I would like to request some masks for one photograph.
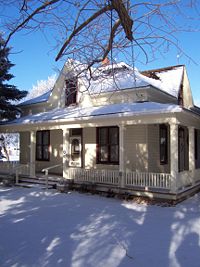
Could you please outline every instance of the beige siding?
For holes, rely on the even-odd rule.
[[[21,132],[20,135],[20,161],[22,164],[26,164],[29,163],[30,159],[30,133],[28,132]]]
[[[116,91],[108,93],[103,93],[94,95],[82,94],[80,98],[80,104],[82,107],[95,106],[99,106],[111,104],[122,103],[132,103],[138,101],[143,101],[147,100],[147,96],[146,89],[141,88],[140,90],[132,89]]]
[[[148,101],[152,102],[165,103],[172,103],[177,104],[177,99],[176,99],[173,97],[157,89],[153,88],[152,88],[147,91],[147,95]]]
[[[149,167],[148,171],[150,172],[163,173],[167,172],[167,174],[170,170],[170,168],[169,163],[167,164],[161,165],[160,162],[160,153],[159,134],[159,125],[148,125],[148,142],[149,160]],[[169,137],[169,134],[168,132],[168,136]],[[168,150],[169,152],[169,147]],[[168,138],[168,140],[170,139]],[[169,162],[169,160],[167,161]],[[169,153],[168,154],[169,156]]]
[[[96,166],[96,128],[84,128],[83,131],[83,166],[86,168],[92,168]]]
[[[125,168],[130,171],[147,171],[148,169],[148,155],[147,134],[147,126],[145,125],[136,125],[134,126],[130,126],[126,127],[125,134]]]

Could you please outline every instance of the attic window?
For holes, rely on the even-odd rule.
[[[77,100],[76,102],[77,94],[77,78],[73,77],[75,78],[73,78],[66,80],[66,84],[65,97],[65,106],[68,106],[72,104],[76,104]]]

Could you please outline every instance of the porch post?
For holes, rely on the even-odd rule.
[[[195,155],[194,150],[195,152],[194,136],[194,127],[188,127],[189,133],[189,170],[191,173],[192,177],[191,177],[194,184],[194,179],[195,163]]]
[[[178,125],[176,124],[170,124],[170,161],[171,179],[172,179],[171,184],[171,189],[174,194],[177,190],[178,168]]]
[[[63,128],[63,178],[68,179],[70,178],[67,171],[69,166],[68,163],[69,165],[69,152],[70,154],[69,149],[69,128]]]
[[[35,177],[35,166],[36,150],[36,133],[35,131],[31,131],[30,134],[30,176]]]
[[[120,186],[123,188],[125,185],[125,170],[124,153],[124,135],[125,127],[123,124],[119,126],[119,168],[121,180],[120,182]]]

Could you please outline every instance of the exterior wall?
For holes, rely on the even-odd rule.
[[[125,158],[125,169],[129,171],[137,171],[146,172],[148,169],[148,151],[147,126],[145,125],[136,125],[132,126],[127,126],[125,129]]]
[[[124,142],[125,148],[124,152],[125,162],[125,169],[128,171],[148,172],[165,173],[170,173],[170,159],[168,160],[168,164],[160,165],[159,129],[159,125],[134,125],[125,127],[125,132],[124,136],[125,140]],[[83,167],[87,168],[108,169],[119,169],[119,165],[114,165],[96,164],[96,128],[83,128]]]
[[[148,90],[147,91],[147,97],[148,101],[152,102],[165,103],[170,103],[177,104],[177,99],[176,99],[173,97],[153,87]]]
[[[146,101],[147,99],[147,89],[142,88],[140,89],[132,89],[116,91],[108,93],[105,93],[90,95],[87,93],[81,95],[80,98],[80,106],[84,107],[93,106],[99,106],[112,104],[121,103],[132,103],[138,101]]]
[[[104,169],[117,170],[119,169],[119,165],[97,164],[96,161],[96,128],[94,127],[92,128],[84,128],[83,131],[83,167],[87,169],[93,168],[98,169]]]
[[[192,94],[189,81],[186,70],[184,67],[183,82],[183,103],[184,107],[189,108],[193,107],[194,106]]]
[[[55,165],[62,164],[63,150],[63,137],[62,130],[53,130],[51,131],[50,132],[50,161],[36,161],[36,172],[40,172],[43,168],[49,167]],[[49,172],[60,174],[62,174],[62,167],[63,166],[52,169],[53,170]]]
[[[28,132],[20,132],[20,163],[25,164],[29,163],[30,161],[30,133]]]
[[[169,137],[169,131],[168,134],[168,164],[160,164],[160,152],[159,133],[159,126],[158,124],[156,125],[148,125],[148,144],[149,162],[149,167],[148,171],[150,172],[163,173],[169,173],[170,171],[170,161],[169,154],[170,156],[169,150],[169,146],[170,142]]]

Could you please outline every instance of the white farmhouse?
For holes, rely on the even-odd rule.
[[[137,195],[167,199],[176,201],[200,189],[200,109],[193,104],[193,98],[185,66],[181,65],[159,69],[140,72],[124,63],[105,65],[97,69],[83,70],[83,66],[75,62],[69,60],[64,66],[52,90],[39,97],[27,101],[19,105],[23,112],[21,118],[0,125],[0,132],[4,133],[11,132],[20,132],[20,166],[29,165],[29,175],[33,177],[38,175],[45,169],[77,184],[83,183],[94,184],[98,190],[109,190]]]

